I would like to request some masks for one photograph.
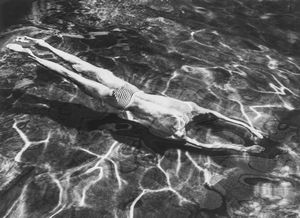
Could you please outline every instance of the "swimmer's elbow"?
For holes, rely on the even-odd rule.
[[[195,103],[193,102],[188,102],[188,103],[190,106],[192,110],[192,114],[196,115],[203,114],[213,114],[213,111],[212,110],[201,107]]]

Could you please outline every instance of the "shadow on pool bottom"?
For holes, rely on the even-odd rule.
[[[248,155],[225,151],[219,152],[189,148],[185,146],[183,141],[165,139],[155,136],[149,132],[148,128],[137,123],[123,119],[114,114],[95,111],[81,104],[69,103],[56,100],[50,100],[23,92],[19,90],[1,89],[0,96],[5,100],[1,112],[15,117],[15,126],[13,135],[3,149],[7,149],[7,155],[12,157],[27,143],[22,133],[26,135],[29,145],[20,157],[21,163],[17,163],[3,157],[4,168],[6,172],[2,178],[5,182],[2,188],[2,214],[8,213],[12,217],[21,212],[30,217],[80,217],[84,216],[97,217],[112,216],[125,217],[132,214],[136,217],[165,217],[171,215],[175,217],[188,217],[207,216],[211,217],[228,216],[233,213],[232,209],[237,210],[242,207],[239,203],[254,200],[254,186],[261,183],[277,183],[274,177],[269,174],[277,167],[279,155],[286,160],[289,155],[277,149],[278,143],[267,138],[261,141],[266,150],[260,154]],[[203,120],[205,128],[211,124]],[[24,119],[17,114],[23,115],[27,114]],[[45,141],[46,136],[50,137]]]
[[[38,115],[42,117],[46,117],[66,127],[80,131],[90,132],[96,130],[105,130],[109,131],[113,138],[123,144],[122,136],[126,142],[126,138],[135,138],[141,140],[146,147],[158,154],[163,154],[169,149],[181,149],[194,152],[199,152],[203,154],[209,154],[210,149],[202,148],[203,149],[198,149],[188,146],[185,140],[165,138],[153,135],[149,128],[137,122],[122,118],[115,113],[103,112],[96,111],[81,104],[65,102],[56,100],[51,100],[33,95],[27,93],[21,90],[3,89],[0,92],[3,97],[9,96],[8,100],[3,102],[4,104],[3,111],[7,111],[14,114],[21,114]],[[215,133],[221,132],[224,130],[231,131],[243,138],[244,146],[251,146],[255,142],[246,134],[247,130],[238,126],[227,125],[223,122],[210,115],[197,116],[197,122],[196,127],[202,126],[204,128],[210,129],[210,132]],[[265,152],[261,152],[260,156],[269,157],[273,157],[280,153],[280,150],[276,149],[280,144],[266,137],[256,142],[265,148]],[[280,125],[287,125],[285,120],[290,120],[291,115],[284,115]],[[225,151],[214,151],[210,154],[217,154],[228,153]],[[297,110],[291,112],[293,118],[293,122],[289,122],[293,125],[294,119],[298,116],[294,116]]]

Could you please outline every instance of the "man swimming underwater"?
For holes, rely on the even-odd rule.
[[[245,147],[241,145],[231,144],[206,144],[198,143],[194,140],[188,140],[185,129],[187,124],[192,121],[194,117],[200,114],[210,114],[227,122],[244,127],[250,131],[256,137],[261,139],[263,136],[261,132],[253,127],[241,121],[227,117],[215,111],[201,107],[192,102],[184,101],[165,96],[149,94],[144,92],[133,85],[116,76],[110,71],[93,65],[73,55],[55,48],[43,40],[25,36],[16,38],[16,42],[33,44],[49,50],[70,64],[74,70],[79,73],[91,76],[93,80],[84,77],[68,69],[61,65],[48,60],[37,57],[29,48],[24,48],[21,44],[11,43],[6,47],[14,51],[24,53],[43,66],[53,71],[77,85],[82,91],[96,99],[101,99],[111,106],[118,109],[131,112],[134,119],[147,126],[158,135],[165,137],[170,137],[174,139],[183,139],[189,141],[200,148],[202,147],[210,149],[229,149],[241,151],[249,151],[258,152],[262,149],[259,145],[254,145],[250,147]]]

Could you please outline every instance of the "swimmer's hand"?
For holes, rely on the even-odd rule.
[[[259,153],[265,150],[264,148],[258,145],[253,145],[249,147],[245,147],[244,151],[246,152],[253,153]]]
[[[212,110],[201,107],[195,104],[192,104],[192,107],[194,107],[194,111],[196,111],[198,115],[199,114],[210,114],[218,118],[233,124],[245,127],[247,129],[258,138],[261,139],[265,138],[264,137],[263,132],[259,130],[254,128],[254,127],[249,125],[249,124],[239,120],[228,117],[222,114],[217,111]]]

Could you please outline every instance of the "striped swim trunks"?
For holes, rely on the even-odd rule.
[[[126,84],[119,88],[114,90],[113,92],[113,96],[116,101],[118,107],[124,110],[125,109],[132,103],[134,94],[138,92],[142,92],[136,86],[126,83]]]

